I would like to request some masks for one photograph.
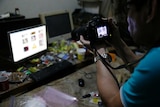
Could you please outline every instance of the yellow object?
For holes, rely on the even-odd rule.
[[[33,59],[29,62],[34,63],[39,63],[40,61],[40,59],[38,58],[34,58],[36,59]]]
[[[23,66],[17,69],[18,73],[19,72],[23,69],[25,68]]]
[[[91,98],[90,102],[95,104],[99,104],[97,103],[102,101],[101,100],[99,97],[94,97],[92,98]]]
[[[85,58],[86,49],[82,48],[78,48],[80,49],[77,49],[77,58],[79,61],[83,61]]]
[[[113,62],[116,60],[116,54],[112,53],[108,53],[111,57]]]
[[[78,54],[77,57],[79,61],[83,61],[85,58],[85,56],[81,54]]]
[[[39,70],[35,67],[30,67],[28,70],[31,72],[37,72]]]

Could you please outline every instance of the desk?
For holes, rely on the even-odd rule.
[[[56,79],[64,77],[66,75],[71,73],[76,71],[76,70],[88,65],[92,63],[93,63],[93,58],[91,58],[87,57],[86,60],[81,62],[76,60],[71,62],[73,63],[73,65],[72,70],[70,70],[71,71],[66,73],[66,71],[68,71],[68,69],[71,69],[69,68],[64,71],[64,73],[65,75],[59,74],[53,75],[53,78],[46,78],[43,83],[35,82],[30,78],[29,78],[23,82],[22,83],[12,84],[8,84],[10,85],[9,88],[10,86],[9,90],[3,91],[1,92],[0,90],[0,101],[5,99],[11,96],[12,95],[13,95],[25,92],[33,89],[34,88],[41,86],[41,85],[46,83],[50,81],[56,80]]]
[[[77,72],[75,72],[71,73],[71,74],[64,77],[48,83],[23,94],[15,96],[16,103],[17,102],[21,103],[28,99],[28,97],[30,97],[49,86],[50,87],[51,87],[65,93],[71,96],[73,96],[79,99],[80,98],[84,95],[89,93],[92,92],[98,92],[96,82],[96,67],[94,63],[75,71]],[[120,84],[122,84],[127,80],[130,75],[128,71],[125,69],[118,69],[120,70],[115,70],[113,71],[117,78]],[[78,107],[98,107],[98,105],[90,102],[91,98],[86,98],[82,100],[79,100],[78,103]],[[117,57],[115,61],[111,63],[112,65],[117,66],[123,63],[121,59]],[[83,78],[85,82],[85,86],[84,87],[80,87],[78,84],[78,80],[79,78]],[[6,107],[3,105],[7,105],[9,103],[10,99],[6,99],[6,100],[1,103],[0,102],[0,107]],[[15,107],[24,107],[22,106],[18,106],[18,105]]]

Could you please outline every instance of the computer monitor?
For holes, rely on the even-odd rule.
[[[72,17],[70,11],[65,10],[63,11],[57,11],[51,12],[41,13],[39,14],[42,24],[46,24],[47,28],[47,34],[48,40],[48,44],[50,44],[54,41],[60,40],[63,39],[70,39],[71,37],[71,32],[73,29],[74,28],[73,23]]]
[[[40,18],[39,17],[37,18],[32,18],[22,19],[18,19],[6,21],[0,21],[0,59],[5,57],[9,56],[9,49],[10,51],[9,47],[7,33],[9,31],[17,30],[18,29],[25,28],[27,27],[36,25],[41,24]]]
[[[11,61],[15,63],[17,63],[28,60],[31,58],[33,58],[38,55],[38,54],[43,53],[47,50],[47,42],[46,29],[46,25],[44,25],[40,24],[40,25],[31,26],[26,28],[18,29],[13,31],[9,31],[8,34],[9,43],[11,56]]]

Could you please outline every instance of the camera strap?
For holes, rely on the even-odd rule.
[[[98,54],[100,58],[100,59],[105,66],[108,70],[116,82],[119,88],[120,88],[119,82],[118,81],[116,77],[113,73],[110,68],[112,68],[109,66],[111,66],[107,60],[106,62],[106,59],[101,56],[96,49],[97,56]]]
[[[133,65],[137,63],[142,59],[143,59],[145,55],[141,58],[133,62],[132,62],[125,64],[120,65],[116,67],[111,66],[109,62],[107,61],[97,52],[97,53],[100,57],[102,61],[103,60],[106,64],[107,66],[113,69],[119,69],[126,68]]]

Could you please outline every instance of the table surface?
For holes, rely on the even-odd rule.
[[[64,77],[50,82],[44,85],[34,89],[30,91],[23,94],[17,96],[13,96],[0,103],[0,107],[8,104],[12,104],[11,101],[15,103],[13,104],[16,104],[16,107],[22,107],[29,98],[33,98],[34,95],[46,89],[46,87],[50,87],[66,94],[70,96],[75,97],[78,99],[77,106],[80,107],[98,107],[97,102],[96,100],[95,102],[95,97],[91,97],[83,99],[81,99],[83,95],[85,95],[91,92],[95,92],[98,93],[96,82],[96,68],[95,64],[91,64],[76,71],[71,74]],[[122,84],[129,78],[130,74],[126,69],[118,69],[120,70],[115,70],[113,71],[118,80],[120,84]],[[112,64],[110,65],[117,66],[123,63],[123,62],[120,58],[116,57],[116,61],[110,63]],[[81,78],[83,79],[85,83],[84,87],[80,87],[78,84],[78,79],[79,79]],[[99,98],[98,98],[99,100],[101,99]]]

